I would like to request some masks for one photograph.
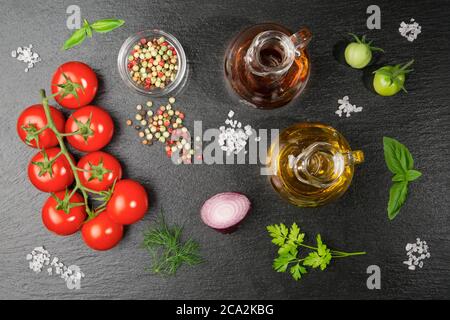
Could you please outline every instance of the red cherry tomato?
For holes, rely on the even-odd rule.
[[[90,152],[100,150],[110,142],[114,132],[114,125],[112,119],[108,113],[100,107],[94,106],[86,106],[74,112],[68,119],[65,126],[65,133],[72,133],[78,130],[82,133],[71,136],[67,136],[67,141],[75,148],[84,152]]]
[[[109,218],[109,217],[106,211],[102,212],[96,217],[86,222],[83,226],[81,231],[82,233],[82,237],[87,246],[95,250],[108,250],[112,248],[117,245],[122,238],[123,234],[123,226],[114,222]]]
[[[118,160],[108,153],[100,151],[95,151],[84,156],[78,161],[77,167],[83,170],[78,173],[82,185],[90,189],[98,191],[106,191],[115,183],[113,182],[120,180],[122,176],[122,169]]]
[[[96,75],[92,68],[82,62],[70,61],[58,67],[53,76],[51,84],[51,88],[52,94],[61,93],[55,96],[55,100],[62,106],[71,109],[76,109],[91,103],[97,93],[98,85],[98,80]],[[63,94],[63,90],[67,90],[65,94]]]
[[[136,181],[129,179],[125,179],[116,183],[113,193],[107,204],[107,211],[111,219],[117,223],[125,225],[134,223],[143,218],[148,208],[148,196],[144,187]]]
[[[42,210],[42,220],[47,229],[56,234],[63,236],[70,235],[76,232],[81,228],[83,223],[86,218],[86,213],[85,206],[83,205],[70,208],[68,207],[64,208],[64,203],[65,197],[69,197],[71,191],[60,191],[47,199]],[[84,202],[83,197],[78,193],[76,193],[68,200],[67,205]],[[53,196],[57,197],[59,201],[55,200]]]
[[[66,157],[62,155],[55,159],[61,150],[61,149],[57,147],[39,151],[32,159],[28,166],[28,175],[31,182],[36,188],[44,192],[54,192],[63,191],[72,184],[74,180],[74,176],[69,163]]]
[[[58,145],[58,141],[53,131],[48,128],[38,134],[35,133],[47,125],[47,119],[45,114],[44,107],[40,104],[36,104],[25,109],[20,115],[17,122],[17,132],[21,140],[33,148],[49,148]],[[65,118],[62,113],[54,107],[50,106],[50,113],[53,120],[58,131],[63,133],[64,129]],[[36,140],[38,140],[38,145]]]

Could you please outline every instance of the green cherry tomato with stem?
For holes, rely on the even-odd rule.
[[[365,35],[360,39],[357,35],[350,33],[350,35],[356,40],[348,44],[345,50],[345,59],[347,63],[352,67],[357,69],[361,69],[365,67],[369,64],[372,59],[372,51],[379,51],[384,52],[383,49],[371,46],[372,41],[366,43],[366,39]]]
[[[374,72],[374,76],[373,83],[374,89],[379,95],[384,96],[392,96],[396,94],[401,90],[407,92],[404,87],[405,79],[406,79],[405,75],[414,69],[407,69],[413,64],[414,60],[413,59],[408,62],[404,64],[399,64],[392,66],[385,66],[380,68]]]

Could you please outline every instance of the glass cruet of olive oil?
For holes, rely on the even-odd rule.
[[[314,207],[326,204],[342,196],[351,184],[354,172],[354,165],[364,162],[364,153],[360,150],[352,151],[347,141],[338,131],[331,127],[320,123],[298,123],[282,131],[277,139],[271,146],[268,156],[271,172],[270,181],[277,192],[291,203],[301,207]]]
[[[265,23],[252,26],[239,33],[231,42],[225,54],[225,76],[233,92],[244,102],[254,107],[262,109],[273,109],[287,104],[293,99],[305,88],[310,72],[310,60],[306,49],[312,37],[311,31],[304,27],[294,33],[281,25],[273,23]]]

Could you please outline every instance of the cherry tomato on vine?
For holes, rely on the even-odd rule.
[[[43,149],[34,156],[28,166],[28,175],[31,182],[36,188],[44,192],[56,192],[64,190],[72,184],[74,180],[74,176],[70,166],[69,162],[64,154],[60,154],[61,149],[57,147],[53,148]]]
[[[76,109],[86,105],[92,102],[97,92],[98,86],[98,80],[94,70],[86,64],[76,61],[70,61],[59,66],[52,77],[51,88],[52,94],[60,93],[55,96],[55,100],[63,107],[71,109]]]
[[[46,201],[42,210],[42,219],[45,226],[48,230],[58,235],[64,236],[73,234],[81,228],[86,217],[86,212],[84,204],[84,198],[78,193],[74,193],[70,198],[71,190],[61,191],[51,195]]]
[[[80,132],[77,134],[67,136],[67,140],[74,148],[84,152],[90,152],[100,150],[110,142],[114,132],[114,124],[109,114],[102,108],[90,105],[77,110],[70,116],[66,122],[65,129],[66,134],[77,132]]]
[[[125,225],[134,223],[143,218],[148,208],[148,196],[144,187],[136,181],[129,179],[125,179],[116,183],[113,193],[107,204],[107,211],[111,219],[117,223]]]
[[[27,107],[19,116],[16,127],[20,139],[28,145],[34,148],[49,148],[58,145],[58,141],[53,131],[49,128],[46,129],[39,133],[39,131],[47,125],[47,120],[44,109],[43,104],[38,104]],[[59,132],[63,132],[65,120],[64,115],[54,107],[50,106],[50,113],[56,127]]]
[[[106,152],[96,151],[83,156],[78,162],[77,167],[83,170],[78,173],[82,185],[90,189],[97,191],[106,191],[115,183],[113,182],[120,180],[122,176],[122,169],[119,161],[114,157]]]
[[[101,251],[110,249],[117,245],[122,238],[123,234],[123,226],[112,221],[109,217],[108,212],[103,211],[99,215],[92,219],[87,221],[83,226],[81,230],[82,237],[87,246],[95,250],[99,250]]]

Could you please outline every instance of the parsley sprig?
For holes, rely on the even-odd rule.
[[[278,257],[273,260],[273,269],[278,272],[285,272],[289,269],[291,276],[297,281],[301,279],[303,275],[307,273],[307,266],[314,269],[319,268],[324,271],[333,258],[342,258],[346,257],[367,254],[364,252],[358,252],[348,253],[329,249],[322,241],[320,234],[316,235],[316,247],[304,243],[305,233],[301,233],[300,229],[296,223],[289,228],[282,223],[266,226],[273,243],[279,247],[278,252]],[[302,255],[304,251],[309,251],[308,255]]]

